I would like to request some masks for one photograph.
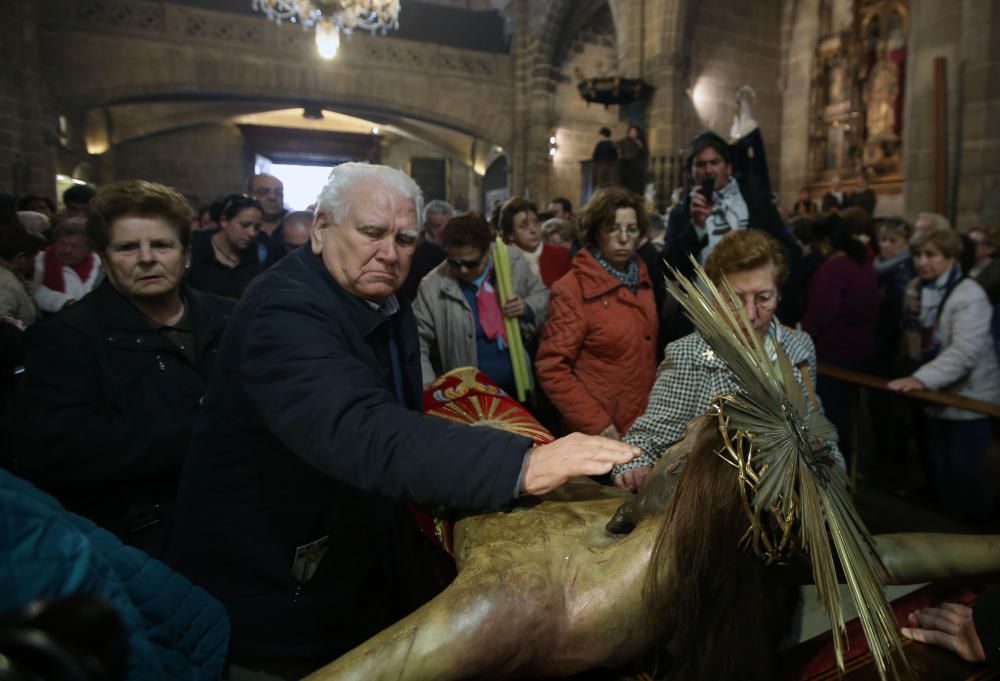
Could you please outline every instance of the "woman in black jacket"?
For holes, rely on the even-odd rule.
[[[106,271],[106,281],[77,304],[31,327],[27,335],[26,369],[21,392],[22,427],[20,451],[13,464],[16,471],[50,491],[70,510],[86,516],[116,533],[121,539],[159,557],[165,552],[171,510],[193,422],[210,372],[215,351],[234,303],[181,284],[189,249],[189,208],[184,197],[168,187],[143,181],[124,181],[105,186],[93,200],[87,230]]]
[[[261,206],[255,198],[233,193],[224,200],[221,211],[218,230],[200,230],[194,234],[191,243],[191,260],[186,282],[195,288],[225,297],[240,298],[252,279],[262,271],[268,259],[268,248],[258,238],[263,220],[263,212]]]

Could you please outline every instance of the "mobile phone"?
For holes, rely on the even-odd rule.
[[[712,204],[715,187],[715,176],[711,174],[706,174],[703,178],[701,184],[701,192],[707,202]]]

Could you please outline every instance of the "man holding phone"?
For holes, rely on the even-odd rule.
[[[722,137],[711,131],[704,131],[691,140],[686,156],[693,181],[691,191],[687,199],[672,210],[668,218],[664,261],[689,277],[693,275],[693,268],[688,255],[694,255],[702,264],[718,242],[730,231],[745,229],[762,229],[780,242],[788,252],[792,273],[787,286],[795,284],[801,250],[783,222],[761,178],[751,175],[735,178],[732,174],[732,149]],[[782,317],[783,322],[792,323],[796,321],[796,311],[788,309]]]

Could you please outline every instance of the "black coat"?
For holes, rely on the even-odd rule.
[[[619,159],[617,148],[611,140],[607,139],[603,139],[596,144],[592,153],[592,161],[616,161]]]
[[[182,479],[174,541],[176,566],[223,601],[232,620],[232,654],[329,660],[378,631],[400,614],[391,608],[398,557],[394,500],[498,508],[512,501],[529,440],[504,431],[458,425],[421,414],[422,388],[417,327],[408,301],[400,299],[400,311],[388,318],[337,284],[320,259],[308,249],[298,249],[267,271],[250,286],[237,308],[222,343],[218,371],[213,375]],[[310,552],[319,559],[312,578],[292,576],[296,557]],[[404,395],[397,397],[389,355],[390,334],[396,339]]]
[[[739,188],[748,209],[748,228],[762,229],[784,246],[789,258],[790,276],[783,289],[782,307],[778,311],[779,317],[783,323],[793,324],[798,321],[799,311],[795,301],[800,285],[800,274],[801,248],[785,225],[762,182],[757,177],[749,176],[739,180]],[[690,217],[690,199],[682,202],[671,211],[668,218],[664,256],[665,262],[677,269],[688,278],[692,277],[694,269],[688,255],[697,257],[702,248]]]
[[[877,202],[877,198],[873,190],[869,189],[861,191],[855,191],[846,197],[845,203],[849,206],[860,207],[867,211],[870,216],[874,216],[875,207]]]
[[[973,606],[973,618],[976,631],[984,651],[987,663],[993,668],[1000,668],[1000,589],[995,589],[980,596]]]
[[[23,416],[22,445],[14,469],[55,494],[65,506],[122,535],[120,522],[131,505],[173,501],[193,423],[210,374],[215,353],[234,302],[186,287],[182,289],[195,341],[195,366],[172,341],[151,326],[132,304],[106,280],[98,288],[77,303],[30,327],[26,335],[26,371],[21,384],[19,409]]]
[[[411,267],[407,278],[404,282],[397,294],[400,298],[404,297],[411,302],[415,300],[419,286],[423,278],[441,263],[446,257],[446,252],[442,247],[422,237],[415,250],[411,263]]]
[[[221,296],[237,299],[241,296],[249,284],[263,269],[269,258],[269,240],[258,239],[247,250],[240,254],[239,262],[233,269],[216,260],[211,240],[219,228],[210,230],[200,230],[193,233],[191,239],[190,265],[186,274],[186,283],[197,289]]]

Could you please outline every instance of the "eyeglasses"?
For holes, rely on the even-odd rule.
[[[478,259],[468,260],[453,258],[446,258],[449,265],[457,270],[464,268],[471,270],[475,269],[483,262],[483,256],[480,256]]]
[[[779,293],[773,291],[763,291],[753,295],[751,299],[747,296],[742,296],[742,302],[744,306],[751,302],[758,311],[767,311],[773,309],[777,305],[779,298]]]
[[[252,191],[257,196],[269,196],[267,195],[283,196],[283,188],[258,187]]]
[[[613,226],[607,226],[601,227],[601,232],[605,235],[610,236],[618,234],[624,235],[628,237],[637,237],[641,231],[637,225],[632,225],[626,226],[617,225]]]

